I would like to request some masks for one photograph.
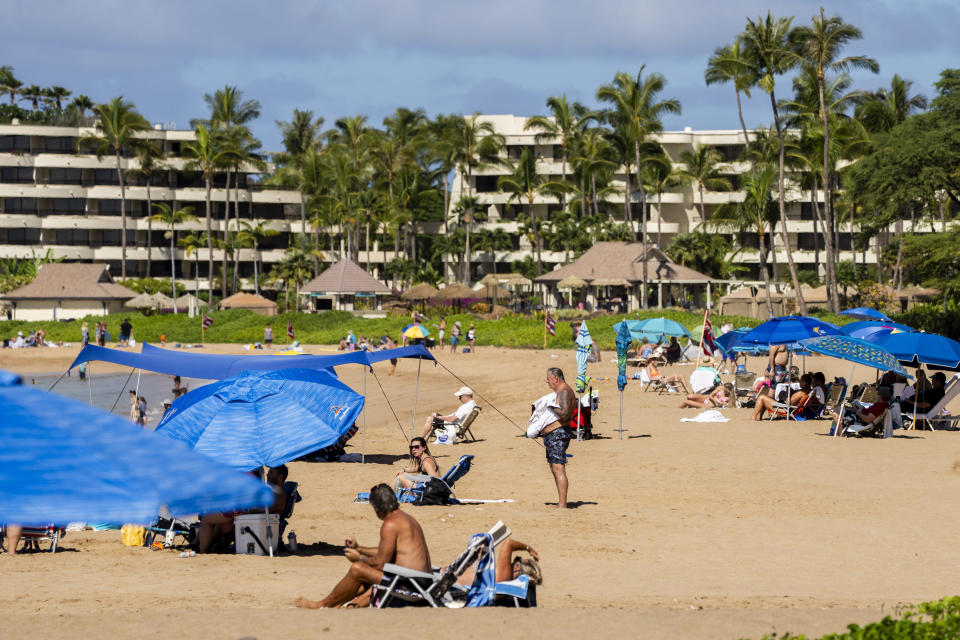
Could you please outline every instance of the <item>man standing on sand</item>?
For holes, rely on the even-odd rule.
[[[563,509],[567,508],[567,500],[568,482],[565,467],[567,461],[566,452],[569,442],[573,435],[573,431],[570,427],[576,404],[575,394],[570,386],[565,382],[562,370],[556,367],[546,370],[546,384],[556,395],[556,401],[551,407],[556,419],[546,424],[539,432],[545,446],[547,462],[554,477],[558,492],[558,502],[557,507]]]
[[[432,568],[429,554],[422,529],[416,519],[400,510],[399,504],[392,488],[382,482],[370,490],[370,503],[379,519],[383,522],[380,532],[380,540],[377,547],[362,547],[352,538],[346,538],[344,555],[352,564],[347,573],[327,596],[318,602],[299,597],[294,604],[302,608],[336,608],[363,594],[370,586],[379,584],[383,578],[383,568],[386,562],[422,572],[431,572]]]
[[[272,343],[274,338],[272,326],[267,324],[264,329],[264,342],[268,350],[272,348]]]

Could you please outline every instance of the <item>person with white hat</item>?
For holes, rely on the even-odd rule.
[[[435,429],[442,428],[446,428],[450,425],[459,426],[469,415],[476,405],[473,399],[473,392],[468,386],[463,386],[453,394],[459,399],[461,404],[454,412],[448,415],[442,415],[438,412],[434,412],[427,417],[422,434],[423,439],[429,439]]]

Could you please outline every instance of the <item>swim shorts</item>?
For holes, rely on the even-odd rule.
[[[567,459],[566,453],[572,434],[572,430],[561,426],[543,437],[547,461],[551,464],[567,464]]]

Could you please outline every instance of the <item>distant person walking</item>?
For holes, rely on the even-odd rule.
[[[453,326],[451,330],[451,334],[450,341],[452,352],[456,353],[460,338],[461,332],[461,325],[459,321],[455,321]]]
[[[268,324],[264,329],[264,343],[267,349],[272,349],[272,343],[274,338],[272,326]]]
[[[81,328],[81,337],[82,345],[85,346],[89,343],[90,339],[90,334],[89,327],[87,322],[83,322]]]
[[[445,350],[444,349],[444,341],[446,330],[446,322],[445,318],[441,318],[438,328],[438,343],[441,351]]]
[[[475,327],[472,323],[467,332],[466,339],[469,344],[471,353],[475,353],[476,349],[476,332]]]

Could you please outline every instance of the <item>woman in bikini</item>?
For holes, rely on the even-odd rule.
[[[709,394],[689,394],[679,408],[726,408],[731,398],[734,397],[734,386],[730,382],[718,387]]]
[[[421,437],[416,437],[411,440],[409,451],[414,464],[413,470],[407,470],[406,467],[396,473],[396,481],[394,486],[395,490],[402,488],[407,489],[414,485],[417,481],[413,476],[418,475],[427,475],[433,477],[440,477],[439,467],[435,459],[430,453],[425,439]]]
[[[645,367],[651,383],[654,382],[659,382],[666,385],[671,385],[683,381],[683,376],[678,374],[671,376],[665,378],[662,374],[651,360]]]

